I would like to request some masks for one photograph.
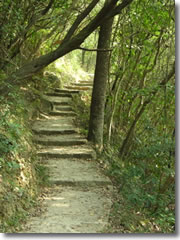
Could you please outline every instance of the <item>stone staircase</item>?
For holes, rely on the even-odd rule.
[[[76,116],[71,107],[72,97],[73,94],[78,94],[84,86],[88,90],[92,89],[92,82],[81,81],[80,83],[73,84],[69,86],[65,86],[65,90],[56,89],[52,92],[47,94],[46,98],[53,104],[53,109],[46,118],[36,121],[32,128],[34,132],[34,141],[38,146],[38,154],[43,164],[47,166],[49,170],[49,174],[51,185],[48,193],[43,202],[43,213],[39,215],[30,218],[22,233],[101,233],[108,223],[108,218],[112,202],[111,197],[113,189],[110,179],[104,175],[96,161],[96,153],[87,141],[79,132],[74,123]]]
[[[64,87],[67,89],[72,90],[83,91],[92,90],[93,86],[93,81],[91,80],[86,81],[80,80],[79,82],[75,83],[71,83],[71,85],[65,85]]]

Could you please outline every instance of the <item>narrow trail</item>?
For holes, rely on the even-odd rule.
[[[80,91],[92,89],[92,82],[86,81],[82,81],[69,86],[65,86],[65,90],[56,89],[51,93],[47,94],[47,99],[53,103],[53,110],[45,119],[37,120],[33,126],[33,130],[35,133],[34,141],[38,144],[39,148],[38,154],[42,160],[44,165],[48,166],[51,185],[49,190],[43,202],[43,212],[38,216],[30,217],[24,229],[21,233],[101,233],[108,223],[109,214],[112,202],[111,198],[113,189],[110,179],[104,175],[96,162],[96,153],[84,137],[80,135],[78,130],[74,124],[74,118],[76,118],[76,113],[71,109],[72,96]]]

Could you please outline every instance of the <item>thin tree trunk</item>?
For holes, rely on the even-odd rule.
[[[135,117],[135,118],[131,125],[123,142],[120,149],[120,154],[122,158],[127,151],[126,150],[126,149],[128,145],[130,137],[131,137],[136,125],[136,124],[146,108],[146,107],[150,102],[151,104],[152,99],[156,94],[158,92],[159,88],[157,88],[150,94],[153,95],[146,100],[145,100],[140,110]],[[161,81],[160,86],[160,87],[164,87],[167,83],[173,76],[175,73],[175,61],[172,69],[166,78]]]
[[[117,102],[118,97],[121,84],[122,80],[124,75],[122,75],[118,82],[118,85],[113,97],[112,104],[112,110],[109,122],[108,131],[108,140],[110,143],[112,128],[114,115],[115,113]]]
[[[88,140],[93,142],[98,150],[101,151],[103,146],[103,139],[104,117],[104,113],[106,94],[106,87],[108,78],[109,66],[109,59],[110,53],[108,52],[97,52],[96,64],[94,80],[94,85],[93,87],[92,98],[90,116],[89,129],[88,136]],[[109,20],[107,20],[101,25],[99,35],[98,45],[98,49],[108,49],[110,46],[110,42],[112,31],[113,18]],[[106,3],[108,2],[107,0]]]

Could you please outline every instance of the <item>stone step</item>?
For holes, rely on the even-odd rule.
[[[86,187],[85,188],[62,186],[52,186],[51,190],[48,194],[44,196],[44,200],[43,205],[47,211],[42,211],[41,214],[30,218],[26,225],[26,229],[22,230],[21,233],[68,233],[75,234],[79,233],[83,234],[92,233],[102,233],[104,229],[108,224],[109,215],[112,203],[111,194],[112,196],[112,190],[107,190],[102,187],[94,187],[90,189]]]
[[[89,187],[98,185],[101,186],[110,185],[112,184],[109,178],[103,174],[102,173],[98,168],[96,162],[92,161],[85,161],[80,159],[76,160],[68,159],[63,159],[60,161],[56,159],[50,159],[52,160],[47,160],[45,166],[47,166],[49,171],[49,179],[51,183],[60,185],[79,186],[84,186]]]
[[[74,128],[75,127],[69,128],[71,127],[66,128],[62,127],[63,128],[58,127],[60,128],[47,128],[49,129],[43,128],[33,129],[33,131],[37,134],[44,134],[48,135],[61,134],[73,134],[78,133],[78,129]]]
[[[51,116],[49,116],[49,119],[45,119],[37,120],[34,122],[33,127],[43,127],[41,126],[48,127],[59,127],[73,125],[74,123],[74,122],[73,118],[63,117],[53,119],[55,118],[51,118]]]
[[[55,106],[55,110],[64,111],[73,111],[72,107],[71,106],[63,105],[65,106],[61,105],[59,106]]]
[[[44,157],[48,159],[49,158],[57,158],[61,159],[70,158],[87,159],[95,159],[96,155],[95,151],[91,148],[86,146],[81,146],[79,149],[79,146],[67,147],[58,147],[58,146],[56,147],[42,148],[38,150],[38,154],[40,157]]]
[[[93,83],[84,83],[78,82],[80,83],[72,83],[73,86],[86,87],[92,87],[93,85]]]
[[[85,84],[89,84],[93,85],[94,81],[92,80],[86,80],[88,81],[84,80],[80,80],[79,83]]]
[[[37,121],[33,124],[32,129],[35,133],[40,134],[45,134],[49,135],[56,134],[70,134],[77,133],[78,131],[78,129],[74,127],[73,120],[71,116],[70,120],[67,116],[66,118],[42,120]]]
[[[48,113],[50,114],[48,115],[57,116],[73,116],[73,117],[78,115],[74,112],[72,111],[53,111]]]
[[[82,145],[88,142],[87,141],[87,140],[82,137],[81,135],[77,134],[71,134],[67,135],[49,135],[51,136],[45,135],[38,135],[34,137],[33,141],[38,144],[49,146],[69,146],[78,145]]]
[[[91,90],[92,88],[92,86],[86,86],[82,87],[78,86],[63,86],[68,89],[70,89],[74,90],[72,89],[76,90],[74,89],[82,91],[83,90]]]
[[[60,97],[71,97],[72,99],[72,97],[71,93],[69,93],[63,92],[65,93],[61,92],[63,93],[56,92],[52,92],[50,93],[46,93],[47,96],[53,96],[57,97],[55,96]]]
[[[58,93],[68,93],[73,94],[77,94],[80,92],[77,90],[73,90],[61,89],[57,88],[53,90]]]
[[[72,101],[72,97],[65,97],[51,96],[46,96],[46,99],[50,102],[51,102],[55,105],[69,105]]]

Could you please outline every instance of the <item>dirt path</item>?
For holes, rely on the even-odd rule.
[[[67,90],[62,90],[56,89],[54,93],[49,94],[47,97],[54,105],[54,109],[49,115],[47,119],[43,119],[36,122],[33,127],[35,134],[35,142],[40,146],[38,155],[40,156],[49,170],[50,180],[52,184],[43,202],[43,210],[41,215],[30,218],[22,233],[101,233],[108,222],[108,219],[111,206],[111,196],[113,190],[110,179],[101,172],[96,161],[96,153],[84,138],[78,133],[78,129],[74,126],[73,119],[76,115],[71,108],[72,94],[77,94],[78,89],[82,90],[85,84],[87,91],[88,83],[83,82],[82,85],[73,85],[71,90],[70,86]]]

